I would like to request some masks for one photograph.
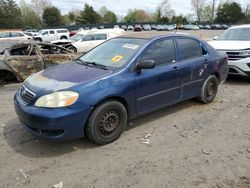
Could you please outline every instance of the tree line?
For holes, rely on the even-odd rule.
[[[176,15],[175,10],[171,8],[170,0],[162,0],[154,12],[148,12],[142,9],[129,9],[126,16],[123,17],[115,14],[113,11],[109,10],[104,6],[97,11],[89,4],[85,3],[82,10],[78,10],[70,11],[67,15],[62,15],[60,9],[52,5],[49,0],[32,0],[28,3],[24,0],[20,0],[19,5],[13,0],[0,0],[0,28],[31,28],[54,27],[65,25],[101,23],[117,23],[118,21],[122,22],[131,23],[156,22],[169,22],[179,24],[185,24],[190,22],[205,23],[228,23],[232,24],[241,23],[250,23],[250,4],[242,5],[233,0],[229,0],[217,2],[219,0],[190,0],[193,10],[193,14],[183,15]]]

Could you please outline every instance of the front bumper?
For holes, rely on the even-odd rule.
[[[247,77],[249,77],[250,75],[250,58],[246,58],[239,60],[235,61],[229,60],[228,62],[229,74],[242,76]]]
[[[47,108],[38,108],[33,105],[27,105],[20,97],[18,93],[14,96],[14,104],[16,113],[23,127],[34,135],[47,140],[60,141],[71,140],[84,137],[84,127],[88,117],[91,111],[91,107],[81,108],[77,108],[75,109],[66,107],[64,108],[49,109]]]

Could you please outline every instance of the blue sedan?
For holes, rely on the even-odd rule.
[[[50,140],[60,141],[80,138],[85,136],[93,142],[101,145],[110,143],[119,138],[126,127],[129,120],[188,99],[197,98],[203,103],[211,103],[217,95],[219,84],[225,81],[228,73],[227,64],[227,55],[222,52],[218,52],[205,42],[191,36],[178,34],[164,35],[145,33],[133,34],[112,39],[100,45],[71,63],[52,67],[32,75],[24,82],[14,98],[15,110],[24,128],[36,136]]]

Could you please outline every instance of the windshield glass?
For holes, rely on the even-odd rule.
[[[231,28],[233,29],[229,29],[224,32],[218,39],[219,40],[237,40],[250,41],[250,28]]]
[[[76,42],[80,40],[82,40],[80,39],[84,36],[80,34],[77,34],[75,35],[71,37],[70,36],[70,40]]]
[[[80,58],[83,62],[90,62],[88,63],[94,62],[97,64],[103,65],[107,67],[114,68],[119,68],[126,64],[135,54],[147,41],[146,39],[125,38],[115,38],[111,40],[107,42],[106,42],[92,50]]]

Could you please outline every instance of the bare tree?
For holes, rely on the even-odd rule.
[[[202,10],[204,6],[206,0],[191,0],[191,4],[194,10],[197,17],[199,23],[201,20],[201,16]]]
[[[158,22],[162,16],[169,17],[167,18],[171,18],[175,15],[175,11],[171,8],[171,4],[170,4],[169,0],[163,0],[158,6],[156,11],[157,17]]]
[[[215,12],[215,8],[217,0],[212,0],[212,10],[210,22],[212,23],[214,19]]]
[[[41,17],[42,17],[43,12],[45,8],[50,7],[51,5],[50,1],[46,0],[31,0],[31,6],[35,12],[35,13]]]

